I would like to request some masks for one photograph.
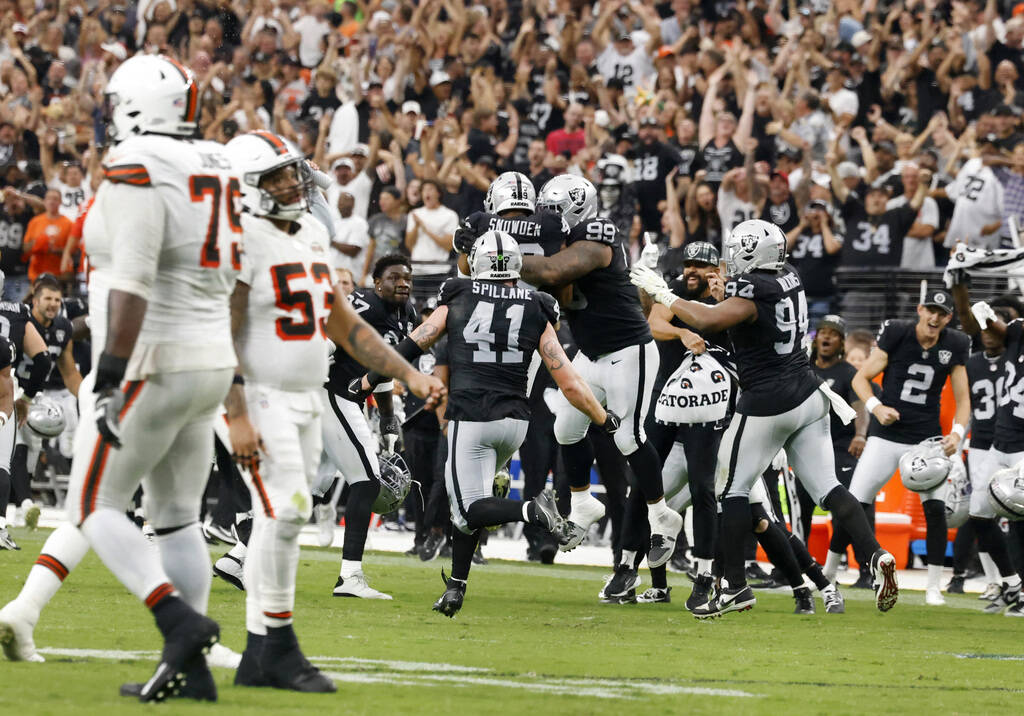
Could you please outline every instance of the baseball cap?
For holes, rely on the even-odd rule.
[[[674,56],[675,54],[671,45],[661,45],[658,50],[657,56],[660,60],[662,58]]]
[[[450,83],[451,81],[450,75],[446,72],[442,70],[437,70],[430,75],[429,82],[430,86],[434,87],[444,83]]]
[[[825,328],[829,328],[836,331],[841,337],[845,338],[846,334],[846,321],[840,316],[836,314],[827,314],[819,322],[816,328],[817,332]]]
[[[785,172],[777,170],[773,170],[770,174],[770,178],[780,177],[781,178],[788,183],[789,179],[788,174]]]
[[[406,101],[402,104],[401,109],[401,114],[413,113],[417,115],[423,113],[420,105],[417,101],[409,100],[411,101]]]
[[[856,178],[860,176],[860,171],[858,165],[851,161],[843,161],[837,166],[837,171],[841,179],[852,178]]]
[[[639,121],[639,126],[645,126],[658,127],[659,123],[656,117],[652,116],[646,116]]]
[[[991,114],[995,116],[1016,116],[1017,114],[1011,106],[1004,103],[1001,103],[992,110]]]
[[[347,158],[338,159],[332,166],[332,169],[337,169],[342,167],[346,167],[354,171],[355,166],[352,160]]]
[[[26,24],[21,22],[15,22],[12,26],[12,32],[16,34],[19,33],[28,34],[28,28]]]
[[[952,314],[954,309],[954,304],[952,296],[946,291],[942,289],[937,289],[927,293],[925,299],[921,305],[928,307],[934,307],[943,310],[948,314]]]
[[[272,56],[268,53],[260,51],[252,54],[252,62],[257,63],[267,62],[270,61]]]
[[[878,151],[886,152],[893,155],[897,154],[895,146],[893,142],[888,140],[884,140],[879,142],[875,149],[876,153]]]
[[[854,33],[851,38],[850,43],[855,49],[871,41],[872,37],[870,33],[862,29]]]
[[[717,248],[711,243],[702,241],[698,241],[687,244],[683,250],[684,255],[683,260],[684,265],[691,262],[717,266],[720,262],[720,254]]]
[[[113,41],[111,42],[101,44],[101,49],[111,54],[120,61],[123,61],[127,59],[127,50],[124,44],[120,42]]]
[[[358,156],[367,157],[369,154],[369,148],[366,144],[362,143],[358,143],[350,150],[349,154],[353,156]]]

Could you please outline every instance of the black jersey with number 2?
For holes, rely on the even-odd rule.
[[[47,346],[47,350],[51,363],[49,372],[45,378],[42,387],[48,390],[62,390],[65,386],[58,365],[59,358],[72,338],[73,329],[70,321],[62,315],[58,315],[48,326],[44,326],[30,314],[30,320],[40,334]],[[33,360],[26,356],[22,356],[17,368],[17,377],[21,380],[25,380],[29,377]]]
[[[991,447],[994,435],[997,409],[1004,382],[1004,353],[994,357],[987,356],[982,350],[971,355],[966,364],[970,393],[971,404],[970,445],[971,449],[986,450]]]
[[[1005,453],[1015,453],[1024,451],[1024,320],[1018,319],[1007,325],[1006,338],[1006,349],[1004,355],[1004,379],[998,403],[994,432],[993,447]]]
[[[625,241],[613,223],[607,219],[596,217],[582,222],[573,227],[570,234],[569,245],[582,241],[590,241],[610,246],[611,260],[608,266],[596,269],[575,281],[571,303],[564,305],[573,336],[581,351],[592,360],[632,345],[640,345],[653,340],[636,291],[629,279],[629,263],[627,258]]]
[[[788,263],[778,272],[757,270],[729,279],[725,290],[727,298],[734,296],[753,301],[756,306],[756,318],[751,322],[741,323],[729,329],[739,376],[741,391],[737,406],[737,412],[754,416],[778,415],[798,406],[815,391],[822,382],[812,373],[803,343],[808,329],[807,301],[799,275]]]
[[[558,308],[551,295],[526,288],[509,286],[496,282],[454,278],[446,281],[440,289],[439,304],[448,307],[446,331],[448,337],[449,395],[446,415],[448,419],[481,422],[507,418],[528,419],[530,415],[526,393],[528,372],[532,357],[547,326],[558,322]]]
[[[942,330],[935,345],[925,350],[918,341],[915,320],[891,320],[884,323],[877,338],[878,348],[888,353],[888,362],[883,374],[881,402],[898,411],[901,418],[889,426],[873,423],[869,433],[899,443],[915,443],[941,434],[940,415],[940,399],[945,382],[955,365],[965,366],[969,356],[970,340],[963,332],[948,328]]]

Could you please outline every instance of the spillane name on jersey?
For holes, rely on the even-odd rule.
[[[49,390],[60,390],[65,388],[57,363],[61,355],[72,338],[73,329],[71,323],[66,317],[59,315],[53,320],[49,326],[44,326],[32,316],[30,311],[29,318],[40,334],[47,346],[47,351],[51,361],[50,368],[41,388]],[[30,374],[33,360],[22,354],[17,366],[16,374],[20,382],[27,380]]]
[[[92,270],[90,275],[91,323],[94,362],[106,341],[107,297],[113,281],[133,280],[124,250],[114,250],[119,227],[161,204],[164,212],[163,228],[157,248],[156,268],[142,328],[126,374],[127,379],[143,378],[151,373],[230,368],[236,364],[230,336],[229,298],[240,266],[241,233],[239,180],[223,145],[211,141],[178,139],[156,135],[142,135],[125,140],[109,151],[104,164],[105,179],[86,218],[83,234]],[[139,204],[126,207],[117,187],[126,185],[146,190],[139,197]]]
[[[994,357],[987,356],[982,350],[971,355],[966,364],[970,393],[971,404],[970,447],[985,451],[992,446],[995,431],[996,415],[1004,383],[1004,353]]]
[[[734,296],[753,301],[756,307],[755,321],[740,324],[729,329],[741,390],[736,409],[743,414],[758,416],[776,415],[792,409],[808,398],[821,383],[811,370],[804,343],[808,328],[807,304],[800,277],[788,263],[779,272],[753,271],[728,280],[725,291],[728,298]]]
[[[1018,318],[1007,326],[1003,384],[998,403],[993,443],[993,447],[1003,452],[1011,453],[1024,451],[1024,320]]]
[[[440,289],[439,304],[447,306],[448,363],[450,371],[449,396],[446,417],[454,420],[489,421],[505,418],[528,419],[530,414],[526,395],[528,372],[532,356],[547,325],[558,322],[558,307],[550,295],[530,289],[467,279],[448,279]]]
[[[965,365],[969,356],[970,340],[963,332],[948,328],[943,329],[936,344],[927,350],[922,347],[916,336],[916,320],[891,320],[884,323],[877,339],[878,348],[888,353],[888,363],[883,375],[881,400],[884,405],[894,408],[899,412],[901,418],[889,426],[873,423],[869,434],[902,443],[914,443],[941,434],[940,415],[940,400],[943,387],[954,366]]]
[[[593,360],[601,356],[629,346],[643,344],[653,339],[642,310],[636,289],[629,280],[629,263],[624,239],[610,220],[602,218],[593,218],[572,227],[568,242],[569,246],[578,241],[593,241],[610,247],[612,256],[609,266],[596,269],[575,281],[571,301],[564,306],[574,339],[584,355]]]
[[[2,301],[0,305],[0,336],[9,340],[15,349],[15,366],[21,358],[24,349],[23,345],[26,327],[31,319],[31,310],[25,303]]]
[[[327,373],[327,341],[325,326],[334,297],[328,249],[329,239],[324,226],[309,214],[304,215],[295,223],[299,228],[294,234],[286,234],[266,219],[245,215],[241,217],[245,247],[237,280],[250,287],[244,331],[239,340],[241,369],[248,382],[290,391],[314,390],[322,384]]]
[[[386,303],[370,288],[360,288],[353,291],[347,298],[355,311],[381,335],[392,346],[396,345],[411,333],[418,324],[416,314],[410,302],[395,306]],[[348,385],[352,380],[366,374],[369,370],[339,347],[335,352],[329,369],[326,387],[336,395],[344,395]]]

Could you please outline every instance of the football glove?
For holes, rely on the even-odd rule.
[[[640,255],[638,263],[647,267],[653,270],[657,268],[660,255],[658,245],[651,240],[652,233],[648,232],[644,236],[645,245]]]
[[[362,389],[362,383],[363,377],[358,377],[349,382],[345,393],[345,397],[354,402],[359,403],[364,403],[372,392],[372,388],[368,390]]]
[[[456,230],[453,237],[453,244],[456,250],[460,253],[468,255],[472,249],[477,237],[475,233],[467,221],[463,221]]]
[[[397,416],[391,415],[392,416],[381,417],[379,423],[380,434],[385,446],[387,452],[394,452],[396,446],[400,439],[401,435],[400,423]]]
[[[669,308],[679,297],[670,290],[664,280],[658,273],[639,263],[633,266],[630,271],[630,279],[633,284],[650,295],[655,301]]]
[[[614,435],[620,426],[621,422],[621,418],[611,410],[606,409],[607,418],[604,424],[600,426],[606,432],[610,435]]]
[[[971,311],[978,323],[980,328],[983,330],[987,328],[988,324],[992,321],[998,320],[998,316],[987,302],[981,301],[976,303],[971,307]]]
[[[120,414],[125,404],[125,394],[119,389],[129,360],[116,357],[105,352],[100,355],[95,371],[94,391],[97,395],[95,407],[97,429],[103,441],[115,448],[121,448]]]

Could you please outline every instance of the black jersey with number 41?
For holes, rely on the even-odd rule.
[[[440,289],[439,304],[447,307],[448,363],[450,374],[449,396],[446,414],[447,419],[484,422],[506,418],[529,419],[530,414],[526,392],[528,372],[532,357],[548,324],[558,323],[558,307],[551,295],[526,288],[509,286],[494,282],[455,278],[446,281]]]
[[[756,270],[728,280],[725,290],[727,297],[737,297],[753,301],[756,306],[756,318],[751,322],[741,323],[729,329],[741,389],[736,411],[750,416],[768,416],[781,414],[799,405],[817,389],[821,382],[813,373],[803,344],[808,328],[808,314],[807,303],[801,280],[793,267],[787,264],[779,272]]]
[[[417,324],[416,314],[410,303],[394,306],[387,304],[371,288],[355,290],[347,297],[354,310],[382,336],[392,347],[410,334]],[[369,370],[338,347],[333,357],[328,373],[327,388],[336,395],[344,395],[348,384],[355,378],[365,375]]]
[[[878,348],[886,352],[888,358],[882,381],[881,403],[898,411],[900,419],[888,426],[873,422],[869,434],[900,443],[915,443],[941,434],[940,415],[940,402],[942,390],[946,380],[955,366],[965,366],[969,357],[970,339],[960,331],[948,328],[942,330],[935,345],[928,349],[923,348],[916,335],[916,320],[891,320],[884,323],[877,337]]]
[[[576,225],[571,229],[568,245],[581,241],[593,241],[610,247],[612,255],[609,265],[592,271],[574,282],[571,303],[564,305],[573,337],[582,352],[591,359],[634,345],[643,344],[653,340],[635,288],[629,280],[629,263],[624,239],[610,220],[603,218],[593,218]]]
[[[994,432],[993,447],[1005,453],[1015,453],[1024,451],[1024,320],[1018,319],[1007,325],[1006,338],[1006,349],[1004,355],[1004,379],[998,403]]]

